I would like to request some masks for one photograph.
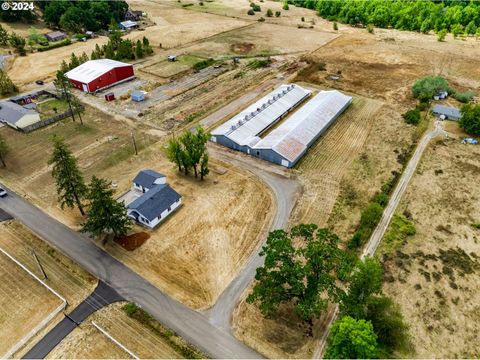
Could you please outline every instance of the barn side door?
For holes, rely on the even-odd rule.
[[[88,86],[86,84],[82,84],[83,90],[84,92],[88,92]]]

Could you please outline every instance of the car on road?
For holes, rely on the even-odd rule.
[[[7,194],[6,190],[1,187],[0,188],[0,197],[4,197],[8,195]]]

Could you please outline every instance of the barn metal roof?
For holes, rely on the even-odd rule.
[[[295,84],[288,85],[284,84],[268,94],[211,132],[212,136],[219,135],[224,135],[239,145],[249,145],[258,140],[256,137],[304,99],[311,95],[311,91],[303,88]]]
[[[115,68],[119,67],[132,66],[131,64],[120,62],[115,60],[107,59],[100,59],[96,60],[92,60],[88,61],[69,71],[65,75],[71,80],[78,81],[85,84],[89,83],[97,78],[102,75]]]
[[[330,91],[322,91],[314,97],[306,104],[299,109],[290,117],[277,128],[270,133],[263,139],[255,144],[254,149],[271,149],[292,162],[296,161],[303,153],[315,138],[325,130],[331,123],[352,101],[352,97],[347,96],[336,90]]]

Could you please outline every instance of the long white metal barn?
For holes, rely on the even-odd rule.
[[[228,147],[283,166],[292,167],[297,163],[307,150],[326,130],[335,120],[352,102],[352,98],[336,90],[326,91],[321,91],[282,123],[261,139],[261,135],[273,126],[311,95],[311,91],[294,84],[281,86],[220,126],[212,131],[212,136],[211,140]]]

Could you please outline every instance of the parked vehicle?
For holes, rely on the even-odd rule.
[[[43,85],[44,83],[44,81],[40,80],[38,80],[34,82],[38,85]]]
[[[8,195],[7,194],[6,190],[0,187],[0,197],[4,197]]]

